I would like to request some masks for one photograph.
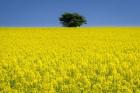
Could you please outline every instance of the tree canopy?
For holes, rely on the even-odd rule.
[[[64,27],[79,27],[84,24],[86,24],[87,21],[86,21],[85,17],[84,17],[77,13],[66,13],[62,14],[60,18],[59,19],[59,20]]]

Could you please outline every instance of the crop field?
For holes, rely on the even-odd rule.
[[[0,28],[0,93],[140,93],[140,28],[136,27],[119,27],[115,28],[107,27],[97,27],[95,28]]]

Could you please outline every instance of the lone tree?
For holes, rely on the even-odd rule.
[[[63,13],[59,19],[61,23],[64,27],[79,27],[83,24],[86,24],[87,21],[86,21],[85,17],[84,17],[77,13],[64,13],[64,15]]]

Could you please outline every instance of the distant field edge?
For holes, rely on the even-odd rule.
[[[90,28],[88,29],[93,28],[140,28],[140,26],[100,26],[86,27],[10,27],[6,26],[8,27],[0,27],[0,29],[74,29],[72,28],[77,29],[79,29],[84,28],[82,29],[87,28],[85,29]]]

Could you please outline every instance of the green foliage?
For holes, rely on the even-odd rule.
[[[86,20],[85,17],[84,17],[77,13],[64,13],[59,19],[61,23],[64,27],[79,27],[83,24],[86,24]]]

